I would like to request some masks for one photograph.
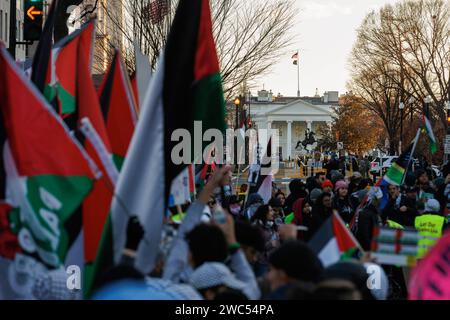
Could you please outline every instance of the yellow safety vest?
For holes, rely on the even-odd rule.
[[[433,247],[442,235],[442,229],[445,221],[444,217],[434,214],[423,214],[425,215],[418,216],[415,220],[415,228],[418,230],[420,238],[418,242],[418,251],[417,258],[420,259],[424,257],[429,250],[429,249]]]

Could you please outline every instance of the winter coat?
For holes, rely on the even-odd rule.
[[[378,208],[371,204],[365,208],[361,210],[358,219],[358,223],[356,233],[355,235],[362,248],[366,251],[370,251],[373,234],[374,227],[379,226],[379,227],[383,226],[382,218],[379,212]]]

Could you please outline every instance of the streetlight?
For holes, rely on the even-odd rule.
[[[236,107],[236,124],[235,129],[238,129],[239,127],[239,107],[241,102],[239,98],[240,97],[236,97],[234,103]]]
[[[248,116],[249,124],[248,122],[249,127],[252,127],[251,116],[251,99],[252,97],[250,89],[248,92],[248,105],[249,111]]]
[[[401,103],[400,101],[399,108],[401,111],[401,124],[400,133],[399,150],[399,156],[402,152],[402,148],[403,132],[403,121],[405,105],[402,101]]]

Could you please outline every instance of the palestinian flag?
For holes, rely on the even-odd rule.
[[[56,1],[52,1],[48,15],[46,19],[45,23],[40,39],[38,43],[37,49],[33,59],[31,79],[41,93],[44,93],[46,85],[50,83],[51,79],[51,57],[53,41],[54,27],[56,18],[56,14],[58,11],[58,6],[59,0],[54,0]]]
[[[83,44],[80,39],[77,49],[76,80],[76,108],[72,114],[65,119],[71,128],[78,131],[82,126],[84,119],[88,119],[91,126],[92,135],[85,135],[88,139],[80,138],[88,153],[103,172],[102,178],[95,182],[92,192],[88,195],[82,205],[83,241],[85,269],[84,271],[85,281],[88,281],[92,274],[92,265],[95,260],[105,224],[110,213],[110,208],[114,191],[116,178],[111,178],[117,175],[117,171],[113,164],[109,165],[113,160],[112,148],[109,139],[98,97],[90,72],[90,58],[89,54],[91,46],[89,43]],[[77,41],[76,37],[73,41]]]
[[[100,100],[103,117],[106,124],[106,128],[113,154],[114,162],[119,170],[122,166],[126,154],[134,131],[137,119],[137,110],[133,92],[125,69],[121,59],[119,51],[115,50],[114,57],[107,73],[103,80],[98,93]]]
[[[93,180],[100,175],[94,163],[72,136],[62,121],[31,84],[16,67],[3,45],[0,45],[0,91],[1,120],[8,142],[2,141],[7,177],[7,201],[14,207],[18,208],[16,215],[10,217],[14,231],[18,236],[20,246],[25,253],[36,258],[49,267],[57,267],[63,265],[68,250],[77,235],[73,227],[80,224],[74,213],[93,186]]]
[[[96,274],[98,275],[109,266],[120,261],[125,245],[127,222],[131,215],[136,214],[145,231],[144,239],[139,245],[135,266],[141,271],[146,274],[153,270],[160,240],[164,216],[167,210],[171,183],[188,165],[184,163],[175,165],[171,157],[173,149],[179,142],[171,141],[172,133],[178,129],[187,129],[193,137],[194,121],[202,121],[203,132],[213,127],[225,132],[225,104],[217,56],[212,31],[211,13],[208,0],[180,0],[167,42],[167,46],[159,61],[157,70],[153,78],[149,89],[151,93],[145,101],[117,184],[116,193],[112,203],[111,215],[102,237],[101,248],[96,259]]]
[[[316,253],[324,266],[327,267],[343,259],[348,258],[353,256],[357,250],[362,250],[359,244],[342,220],[337,212],[335,210],[332,216],[326,221],[309,242],[308,244],[312,250]]]
[[[264,200],[267,205],[272,196],[272,189],[273,175],[269,172],[271,167],[272,149],[272,141],[273,140],[269,139],[267,146],[263,153],[263,156],[259,162],[258,168],[258,172],[250,170],[249,173],[249,181],[252,179],[251,174],[256,175],[256,181],[250,184],[249,194],[256,193],[260,195]]]
[[[63,39],[56,45],[55,74],[58,81],[56,86],[59,104],[62,108],[61,114],[69,128],[74,131],[76,136],[104,175],[94,183],[92,191],[83,202],[81,209],[77,214],[82,224],[83,235],[81,249],[75,250],[78,254],[72,259],[85,267],[83,271],[84,281],[89,282],[92,275],[92,265],[95,260],[104,227],[108,217],[115,186],[114,180],[117,180],[117,170],[112,163],[113,159],[112,148],[110,143],[97,92],[91,77],[90,69],[92,57],[94,21],[88,23],[76,32]],[[70,67],[66,62],[70,61]],[[70,108],[64,108],[70,104]]]
[[[78,51],[79,46],[84,49],[80,52],[84,55],[83,60],[87,65],[90,71],[92,53],[95,34],[95,19],[83,25],[79,30],[78,30],[56,43],[52,51],[50,70],[49,73],[50,75],[44,90],[45,95],[48,101],[52,102],[56,97],[57,101],[58,111],[63,117],[65,117],[75,112],[77,103],[76,98],[77,81]]]
[[[212,158],[213,158],[213,156],[212,151],[210,151],[207,160],[204,164],[198,165],[196,166],[195,179],[196,183],[200,185],[200,189],[204,189],[203,188],[207,182],[206,180],[208,175],[214,172],[216,168],[216,164]]]
[[[425,108],[424,111],[423,118],[424,124],[424,128],[427,134],[429,141],[430,149],[432,154],[434,155],[437,151],[438,149],[437,144],[437,140],[434,134],[430,119],[428,108]]]
[[[402,185],[405,177],[406,172],[407,172],[414,154],[420,134],[420,129],[417,133],[415,138],[409,146],[392,165],[388,170],[383,178],[389,184],[398,186]]]

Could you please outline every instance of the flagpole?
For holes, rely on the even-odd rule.
[[[297,70],[298,82],[298,86],[297,97],[300,98],[300,78],[299,80],[300,76],[299,65],[300,61],[299,56],[299,49],[297,52]]]
[[[408,165],[407,165],[405,174],[403,176],[402,180],[401,185],[403,185],[406,178],[406,176],[412,161],[413,161],[414,155],[418,142],[420,135],[421,129],[420,127],[417,131],[416,136],[415,138],[413,147],[411,152],[411,156],[409,160]]]

